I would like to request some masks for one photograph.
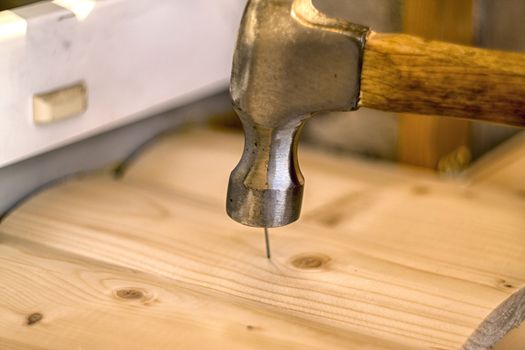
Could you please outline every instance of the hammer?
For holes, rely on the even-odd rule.
[[[248,226],[269,228],[288,225],[300,217],[304,183],[297,159],[297,148],[301,129],[306,119],[319,112],[336,111],[350,111],[365,107],[386,111],[447,116],[494,122],[518,126],[525,126],[525,55],[515,53],[499,52],[438,42],[430,42],[410,35],[376,33],[366,27],[326,16],[313,7],[312,0],[250,0],[245,10],[235,51],[230,89],[234,107],[242,122],[245,133],[244,153],[239,163],[230,176],[227,198],[227,213],[234,220]]]

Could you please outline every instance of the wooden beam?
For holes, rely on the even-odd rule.
[[[469,146],[470,123],[465,121],[427,116],[403,115],[400,118],[398,152],[399,161],[403,162],[436,169],[441,158],[463,146]],[[467,45],[472,44],[474,36],[473,14],[474,0],[405,0],[404,5],[405,10],[404,19],[404,31],[409,34],[421,36],[427,39],[447,41]]]
[[[0,226],[0,343],[12,348],[47,349],[141,349],[145,348],[196,349],[333,349],[364,348],[377,350],[454,349],[486,349],[525,317],[519,305],[525,304],[525,224],[523,199],[456,183],[444,183],[428,173],[402,169],[396,166],[330,156],[302,149],[301,160],[307,183],[304,218],[296,224],[271,231],[272,261],[265,259],[262,230],[239,226],[224,214],[224,199],[228,173],[239,159],[243,141],[240,135],[201,131],[168,136],[146,151],[119,181],[100,174],[70,181],[37,195],[11,214]]]

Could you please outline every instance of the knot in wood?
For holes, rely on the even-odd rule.
[[[414,195],[423,196],[427,195],[431,193],[431,189],[427,186],[423,185],[417,185],[412,188],[412,191]]]
[[[39,313],[33,313],[27,317],[27,325],[32,325],[42,320],[43,318],[43,314]]]
[[[291,263],[295,267],[301,269],[308,270],[319,269],[326,265],[331,259],[327,256],[322,254],[303,254],[293,258]]]
[[[499,285],[504,288],[507,289],[513,289],[515,288],[513,284],[503,279],[499,281]]]
[[[139,289],[129,288],[124,288],[116,291],[116,293],[115,293],[118,298],[130,300],[140,299],[144,298],[144,293],[143,291]]]

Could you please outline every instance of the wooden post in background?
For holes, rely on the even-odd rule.
[[[466,121],[442,117],[426,116],[401,115],[399,127],[398,158],[402,162],[436,169],[441,159],[460,149],[465,153],[465,148],[469,146],[470,123]],[[468,45],[473,44],[474,34],[474,0],[405,0],[404,21],[404,31],[409,34],[417,35],[432,40],[439,40]]]

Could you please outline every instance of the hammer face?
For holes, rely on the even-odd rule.
[[[291,125],[287,127],[271,128],[253,124],[245,125],[245,147],[241,160],[230,176],[227,199],[227,214],[236,221],[252,227],[280,227],[296,221],[300,214],[302,201],[304,180],[297,162],[297,146],[302,123]]]
[[[234,220],[250,226],[267,227],[283,226],[298,219],[302,202],[303,180],[298,165],[296,152],[300,129],[304,120],[316,112],[352,110],[358,108],[362,55],[367,28],[328,18],[317,12],[309,0],[251,0],[248,4],[242,21],[234,59],[230,89],[234,105],[245,129],[246,145],[242,159],[230,177],[227,204],[227,212]]]

